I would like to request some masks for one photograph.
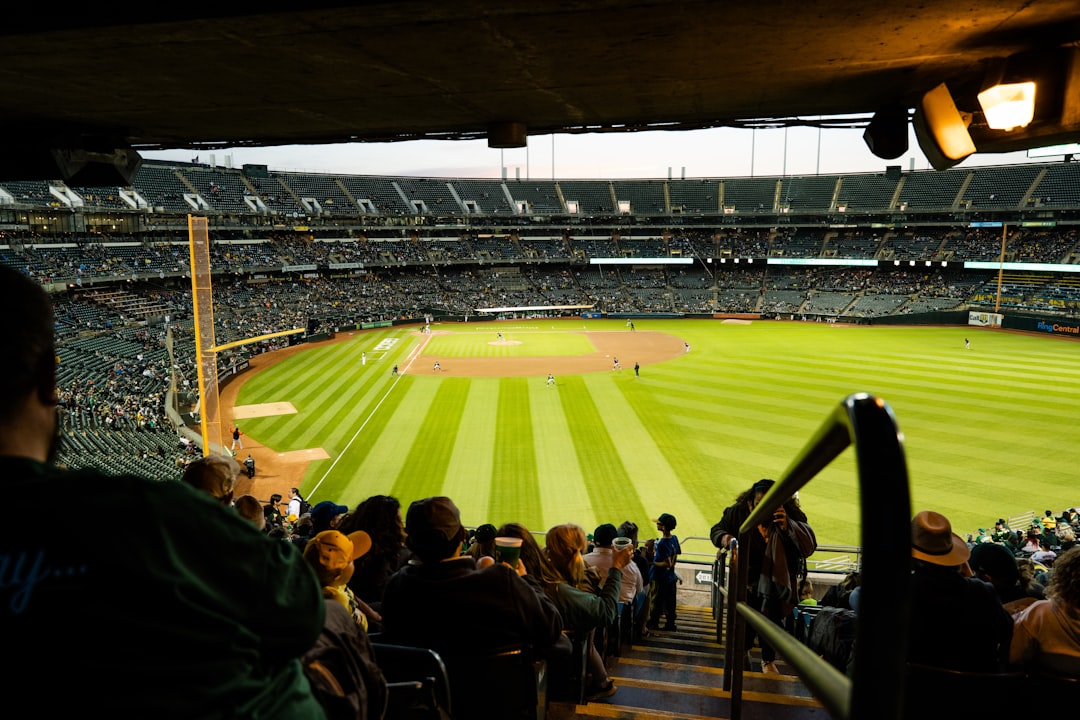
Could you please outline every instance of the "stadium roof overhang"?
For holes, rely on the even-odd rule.
[[[1080,9],[1074,0],[991,0],[912,3],[908,0],[794,2],[774,0],[533,0],[525,4],[491,0],[362,2],[311,0],[292,12],[272,12],[270,4],[224,2],[213,3],[81,4],[60,9],[47,3],[22,3],[8,11],[0,28],[0,117],[4,176],[30,179],[43,150],[61,151],[60,163],[125,163],[108,154],[116,149],[215,148],[337,142],[498,137],[497,142],[513,144],[526,134],[569,133],[816,123],[863,124],[881,108],[914,109],[926,92],[945,82],[955,92],[974,95],[991,61],[1026,51],[1067,46],[1080,40]],[[1054,137],[1080,137],[1080,115]]]

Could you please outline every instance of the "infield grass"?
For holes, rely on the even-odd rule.
[[[768,322],[739,325],[710,320],[653,321],[635,320],[638,331],[666,332],[690,343],[692,352],[643,368],[638,379],[630,369],[558,377],[557,386],[546,386],[546,375],[509,378],[452,377],[408,372],[407,360],[422,340],[413,327],[368,331],[344,342],[300,353],[250,379],[241,390],[238,405],[290,400],[298,414],[246,420],[244,432],[277,451],[324,447],[331,459],[311,463],[302,486],[311,500],[332,499],[351,507],[372,494],[393,494],[404,506],[421,497],[444,493],[455,500],[467,525],[516,521],[538,532],[562,522],[576,522],[590,531],[601,522],[637,521],[643,539],[655,533],[651,519],[667,511],[679,518],[679,537],[704,536],[735,496],[761,477],[778,477],[845,396],[862,390],[883,398],[891,407],[904,434],[913,510],[934,509],[947,515],[962,535],[993,524],[995,518],[1080,505],[1080,344],[1069,340],[965,327],[854,327]],[[579,320],[546,322],[541,333],[507,323],[440,325],[425,353],[454,358],[577,355],[592,351]],[[850,448],[799,493],[821,544],[858,544],[860,533],[855,469]],[[622,330],[622,320],[587,320],[588,330]],[[709,553],[707,542],[691,541],[684,550]],[[491,344],[497,330],[520,345]],[[389,370],[396,363],[405,373],[395,380]],[[385,354],[375,347],[394,340]]]
[[[432,335],[425,350],[425,354],[443,358],[547,357],[582,355],[593,352],[595,348],[583,334],[552,330],[521,330],[517,332],[507,330],[501,343],[496,340],[496,331],[489,327],[461,325],[453,334]]]

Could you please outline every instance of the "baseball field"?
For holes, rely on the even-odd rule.
[[[881,397],[892,407],[904,437],[914,511],[933,508],[947,515],[962,535],[990,525],[999,517],[1080,505],[1080,343],[1057,338],[966,327],[851,326],[805,323],[637,319],[632,332],[623,320],[534,320],[490,322],[390,328],[339,335],[335,342],[265,356],[221,395],[229,419],[235,418],[259,464],[257,495],[282,492],[297,481],[310,501],[331,499],[351,507],[372,494],[393,494],[404,506],[418,498],[444,493],[457,501],[466,525],[518,521],[539,532],[564,521],[586,527],[630,519],[642,526],[642,538],[654,535],[651,519],[666,511],[677,516],[680,538],[703,537],[736,495],[761,477],[779,477],[841,399],[860,390]],[[799,497],[822,544],[859,544],[857,482],[850,448],[804,489]],[[685,550],[707,552],[707,542],[691,541]]]

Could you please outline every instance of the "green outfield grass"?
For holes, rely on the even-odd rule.
[[[1080,505],[1077,465],[1080,460],[1080,344],[1069,340],[964,327],[832,327],[822,324],[759,322],[740,326],[711,320],[641,321],[636,330],[666,332],[689,342],[693,351],[665,362],[643,366],[640,379],[629,369],[559,377],[556,387],[546,386],[546,375],[523,378],[460,378],[407,373],[392,379],[391,366],[402,365],[421,340],[411,327],[369,331],[343,343],[306,350],[246,382],[237,404],[292,401],[298,414],[245,420],[244,432],[278,451],[323,447],[332,459],[312,463],[302,485],[313,500],[330,499],[352,506],[371,494],[393,494],[406,505],[417,498],[446,493],[460,505],[466,525],[517,521],[538,532],[561,522],[576,522],[591,531],[599,522],[637,521],[645,538],[654,533],[650,519],[665,511],[678,516],[680,537],[704,536],[735,496],[761,477],[778,477],[845,396],[861,390],[881,397],[892,407],[904,436],[914,510],[935,509],[949,516],[960,533],[972,532],[1002,516]],[[446,357],[568,354],[590,352],[580,321],[544,321],[542,332],[509,323],[437,325],[437,353]],[[859,544],[856,477],[850,448],[803,490],[800,497],[822,544]],[[587,320],[589,330],[623,330],[621,320]],[[497,330],[521,346],[491,346]],[[632,352],[623,357],[624,368],[633,366]],[[397,339],[385,354],[376,346]],[[706,551],[700,541],[685,549]]]

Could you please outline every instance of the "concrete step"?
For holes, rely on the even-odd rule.
[[[641,640],[623,648],[620,657],[611,659],[610,672],[618,690],[612,697],[580,705],[553,704],[548,713],[548,720],[570,720],[574,718],[615,718],[623,720],[672,719],[699,720],[731,717],[731,693],[723,690],[724,646],[716,642],[716,627],[709,608],[680,607],[678,613],[678,629],[673,631],[656,631]],[[825,720],[830,716],[795,675],[765,675],[756,671],[744,672],[741,717],[747,720]],[[752,667],[760,669],[760,660],[755,649]]]

